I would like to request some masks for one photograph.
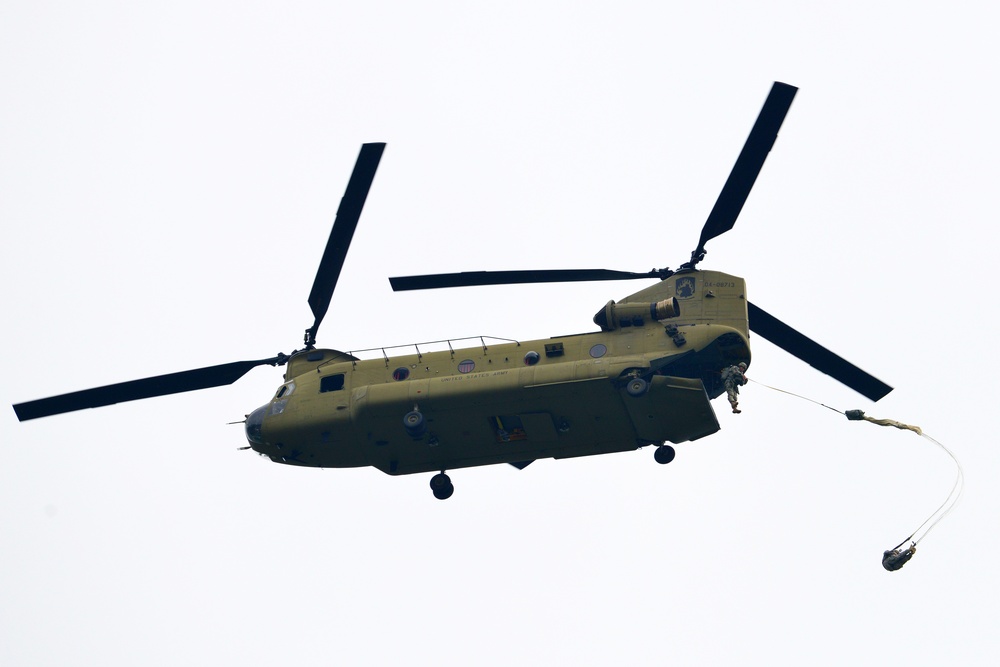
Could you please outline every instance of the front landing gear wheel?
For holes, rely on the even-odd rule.
[[[654,458],[657,463],[662,464],[667,464],[674,460],[676,452],[672,446],[666,445],[662,445],[657,447],[654,453]]]
[[[448,499],[454,493],[454,487],[448,475],[443,472],[433,476],[430,482],[430,486],[435,497],[440,500]]]
[[[416,410],[406,413],[403,418],[403,424],[406,431],[412,438],[417,439],[423,436],[427,429],[427,423],[422,413]]]

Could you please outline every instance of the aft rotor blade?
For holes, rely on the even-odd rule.
[[[253,368],[262,365],[277,365],[286,362],[284,355],[273,358],[253,361],[242,361],[207,367],[114,384],[21,403],[13,406],[19,420],[23,421],[90,408],[101,407],[118,403],[232,384]]]
[[[893,388],[805,336],[753,304],[748,302],[749,326],[752,331],[819,370],[874,401],[878,401],[890,392]]]
[[[697,253],[703,253],[705,244],[710,240],[733,228],[768,154],[777,138],[777,135],[798,88],[779,82],[775,82],[739,156],[702,230]]]
[[[418,290],[470,286],[564,282],[601,281],[658,278],[665,278],[672,274],[668,269],[639,273],[601,269],[569,269],[561,270],[479,271],[389,278],[393,291]]]
[[[317,272],[308,302],[314,315],[314,324],[307,330],[306,345],[312,345],[315,341],[316,333],[327,311],[365,202],[386,144],[382,143],[367,143],[362,146],[344,195],[341,200],[330,236]]]

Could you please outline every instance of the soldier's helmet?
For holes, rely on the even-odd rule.
[[[747,366],[748,365],[744,362],[740,362],[738,365],[738,367],[742,370],[746,370]]]

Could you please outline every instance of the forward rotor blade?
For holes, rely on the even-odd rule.
[[[705,244],[733,227],[762,167],[798,89],[793,86],[779,82],[775,82],[739,156],[702,230],[697,253],[703,253]]]
[[[372,182],[386,144],[382,143],[363,144],[344,194],[341,200],[333,226],[308,299],[309,304],[314,316],[314,323],[307,331],[306,344],[312,346],[315,342],[316,333],[327,311]]]
[[[13,406],[19,420],[23,421],[90,408],[101,407],[118,403],[232,384],[256,366],[282,364],[288,359],[283,355],[269,359],[235,362],[114,384],[21,403]]]
[[[753,304],[748,302],[749,326],[752,331],[822,372],[830,376],[873,401],[877,401],[889,393],[893,388],[859,368],[795,330]]]
[[[389,278],[393,291],[404,291],[469,286],[564,282],[603,281],[651,278],[665,278],[672,273],[668,270],[655,270],[644,273],[639,273],[601,269],[569,269],[561,270],[479,271]]]

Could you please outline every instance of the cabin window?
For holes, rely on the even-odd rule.
[[[528,351],[524,356],[524,364],[527,366],[532,366],[538,363],[540,359],[540,355],[534,351]]]
[[[342,390],[344,388],[345,378],[345,374],[335,374],[321,378],[320,387],[320,393]]]
[[[593,358],[600,358],[604,356],[607,351],[607,347],[603,344],[598,343],[594,345],[590,350],[590,356]]]
[[[468,373],[474,370],[475,366],[475,362],[471,359],[467,359],[460,362],[458,366],[459,372],[464,373]]]
[[[392,375],[393,379],[397,381],[401,381],[406,380],[409,376],[410,372],[408,368],[404,367],[399,367],[393,371]]]

